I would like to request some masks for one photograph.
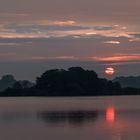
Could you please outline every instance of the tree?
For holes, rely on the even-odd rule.
[[[96,73],[96,72],[88,70],[84,70],[83,68],[79,67],[72,67],[67,70],[59,69],[61,70],[57,69],[47,71],[41,75],[42,76],[37,78],[37,79],[35,88],[40,90],[46,92],[47,95],[56,96],[74,96],[81,95],[79,96],[86,95],[94,95],[105,94],[109,94],[114,91],[114,90],[119,91],[120,87],[118,83],[114,83],[105,79],[100,79]]]

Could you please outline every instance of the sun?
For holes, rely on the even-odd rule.
[[[114,68],[110,67],[109,67],[105,69],[105,74],[109,75],[113,75],[115,72]]]

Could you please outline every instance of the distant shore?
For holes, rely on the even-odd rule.
[[[5,96],[3,97],[10,96],[17,96],[15,97],[21,96],[25,97],[28,96],[55,97],[63,97],[88,96],[114,96],[119,95],[117,96],[124,95],[140,95],[140,88],[128,87],[122,87],[119,82],[114,82],[110,80],[108,80],[104,78],[99,78],[96,72],[92,70],[86,70],[80,67],[71,67],[67,70],[61,69],[56,69],[48,70],[41,75],[41,76],[36,78],[36,83],[32,85],[31,83],[26,80],[21,82],[22,81],[19,81],[15,82],[13,86],[0,93],[0,96]]]

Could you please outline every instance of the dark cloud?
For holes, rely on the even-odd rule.
[[[107,26],[97,26],[93,28],[96,30],[102,30],[100,31],[105,30],[113,30],[114,28],[115,27]]]
[[[33,25],[35,24],[31,25],[26,24],[28,25],[20,25],[12,24],[10,25],[5,26],[6,29],[13,29],[17,31],[15,32],[22,32],[20,33],[25,32],[32,32],[36,30],[37,32],[37,30],[40,31],[58,31],[56,30],[61,31],[76,30],[87,29],[91,29],[91,28],[86,26],[68,25],[67,26],[65,25],[62,26],[58,25]]]
[[[130,35],[134,36],[136,38],[140,38],[140,33],[131,33]]]

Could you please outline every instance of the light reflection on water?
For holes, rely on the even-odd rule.
[[[109,122],[114,122],[115,120],[115,108],[113,107],[108,107],[106,110],[106,120]]]
[[[37,108],[38,105],[42,105],[42,101],[36,106],[34,101],[34,109],[28,109],[25,104],[25,109],[22,104],[17,103],[18,108],[4,109],[4,105],[0,106],[0,139],[5,140],[32,140],[30,139],[37,140],[47,140],[45,139],[54,140],[73,140],[71,139],[78,140],[109,140],[140,140],[140,134],[139,132],[140,128],[140,109],[136,108],[132,104],[130,105],[134,107],[129,109],[129,107],[121,109],[114,105],[106,105],[105,109],[103,107],[95,109],[97,102],[94,104],[95,100],[89,100],[93,106],[85,108],[79,106],[74,108],[69,108],[70,104],[65,103],[65,106],[68,106],[68,109],[61,109],[56,107],[52,109],[48,107],[44,108],[41,106]],[[52,106],[50,105],[54,103],[52,99],[52,103],[46,104]],[[14,105],[10,103],[9,107]],[[16,100],[14,106],[14,108],[16,104]],[[27,104],[30,105],[29,101]],[[45,105],[43,102],[43,106]],[[6,105],[5,107],[7,107],[7,103]],[[33,100],[32,103],[33,105]],[[94,105],[94,110],[93,108]]]
[[[79,130],[83,128],[86,128],[87,130],[92,129],[94,133],[89,134],[93,136],[95,132],[97,139],[103,132],[103,137],[100,137],[104,140],[106,140],[105,136],[110,134],[110,140],[132,140],[135,138],[135,134],[140,136],[139,133],[137,133],[140,128],[139,124],[140,118],[140,111],[118,111],[116,112],[114,107],[109,107],[105,110],[99,111],[89,110],[65,111],[44,111],[33,113],[25,112],[21,113],[17,112],[4,112],[0,114],[0,124],[7,125],[11,124],[12,125],[17,125],[17,127],[22,127],[23,123],[26,126],[31,127],[32,127],[32,123],[39,125],[44,124],[44,129],[54,128],[63,129],[68,129],[69,131],[73,128],[78,128]],[[30,128],[33,129],[35,128]]]

